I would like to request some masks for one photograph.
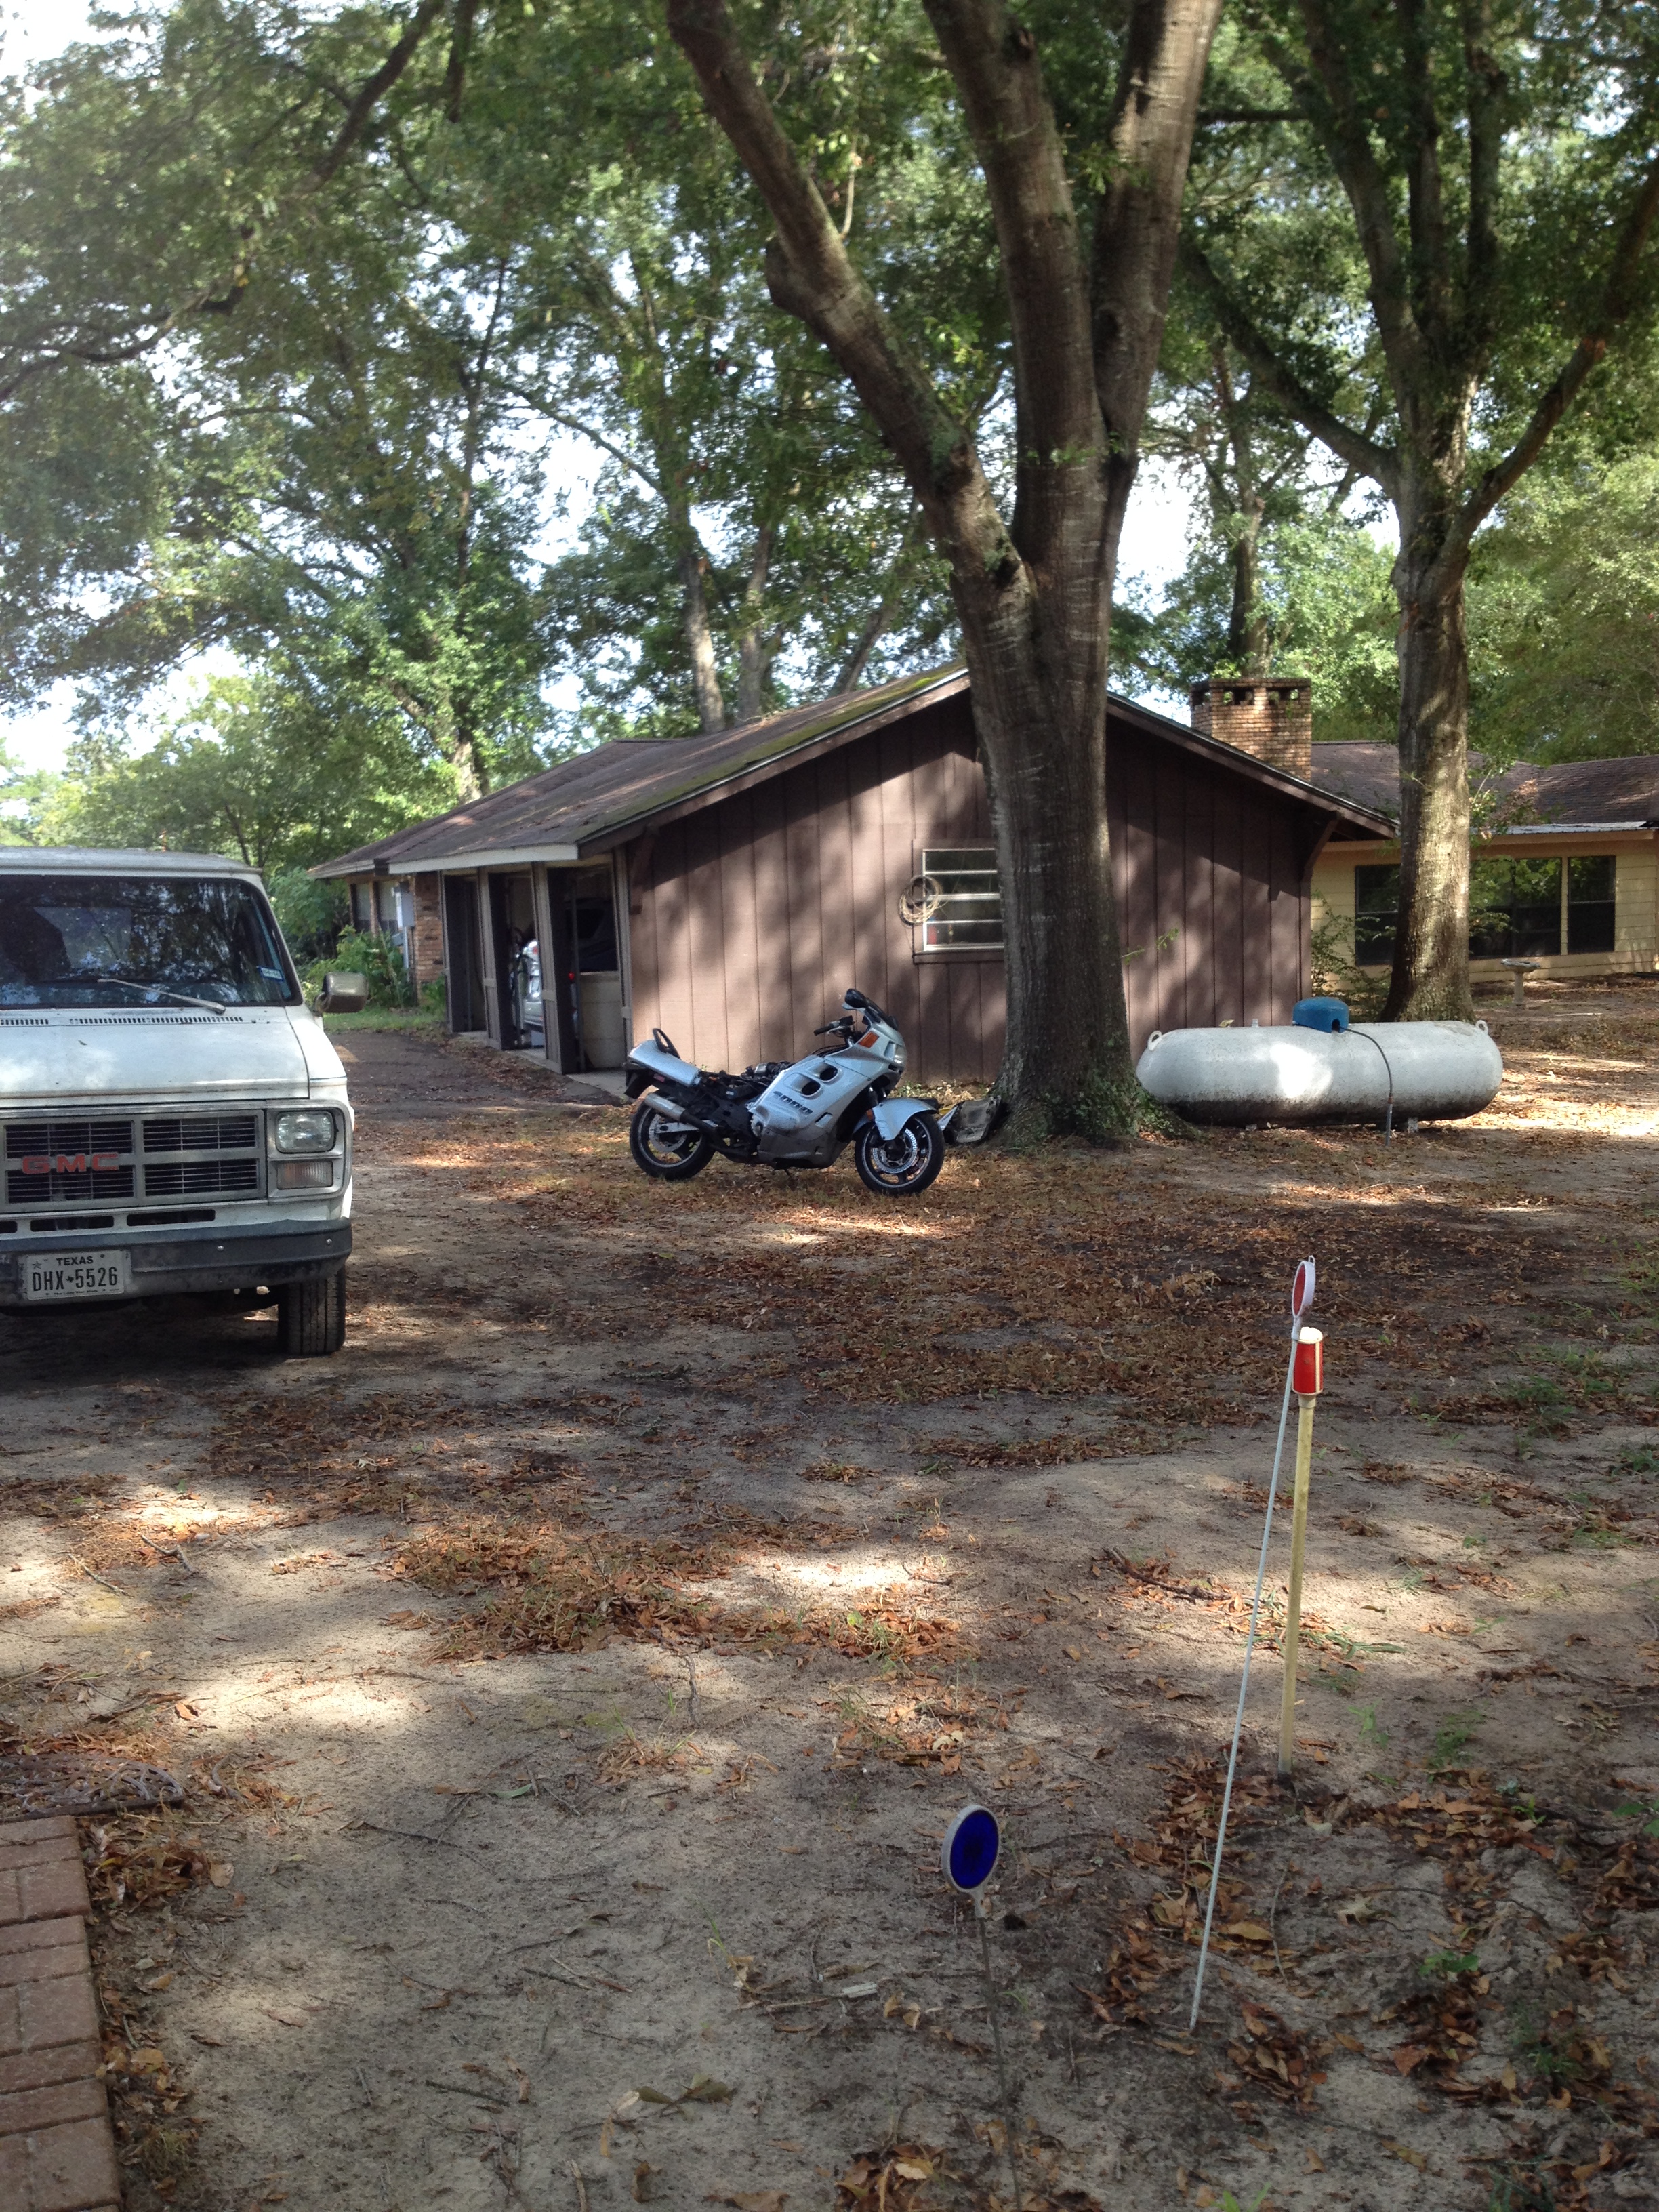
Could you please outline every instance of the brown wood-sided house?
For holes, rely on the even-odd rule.
[[[999,1068],[1005,1019],[1001,912],[985,780],[977,754],[965,673],[955,668],[853,693],[708,737],[616,741],[315,869],[349,884],[360,926],[398,930],[416,980],[446,979],[449,1027],[508,1048],[538,1050],[566,1074],[618,1066],[631,1040],[661,1026],[686,1056],[711,1067],[798,1056],[854,984],[895,1016],[921,1079],[989,1082]],[[1284,1020],[1307,986],[1311,869],[1328,840],[1388,836],[1387,817],[1311,781],[1310,712],[1305,681],[1207,686],[1188,727],[1121,698],[1109,705],[1107,799],[1135,1049],[1154,1029]]]

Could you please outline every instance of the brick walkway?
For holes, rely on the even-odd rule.
[[[74,1820],[65,1815],[0,1825],[0,2206],[7,2212],[118,2212],[119,2191],[105,2087],[97,2073],[101,2056],[85,1925],[89,1905]]]

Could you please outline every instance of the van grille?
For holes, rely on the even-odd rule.
[[[258,1185],[258,1163],[256,1158],[193,1159],[146,1164],[145,1195],[151,1198],[216,1192],[257,1191]]]
[[[248,1115],[159,1117],[146,1120],[143,1125],[143,1150],[147,1155],[168,1152],[252,1151],[258,1141],[257,1116]]]
[[[6,1127],[7,1202],[24,1206],[66,1201],[98,1202],[132,1196],[134,1189],[133,1133],[131,1120],[82,1118],[10,1123]]]

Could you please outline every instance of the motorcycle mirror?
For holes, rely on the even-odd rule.
[[[844,1004],[851,1007],[862,1009],[868,1004],[864,994],[854,988],[850,988],[844,993]]]

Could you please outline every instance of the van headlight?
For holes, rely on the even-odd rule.
[[[288,1153],[311,1154],[331,1152],[335,1143],[336,1120],[333,1114],[325,1109],[284,1112],[276,1116],[273,1130],[276,1150]]]

